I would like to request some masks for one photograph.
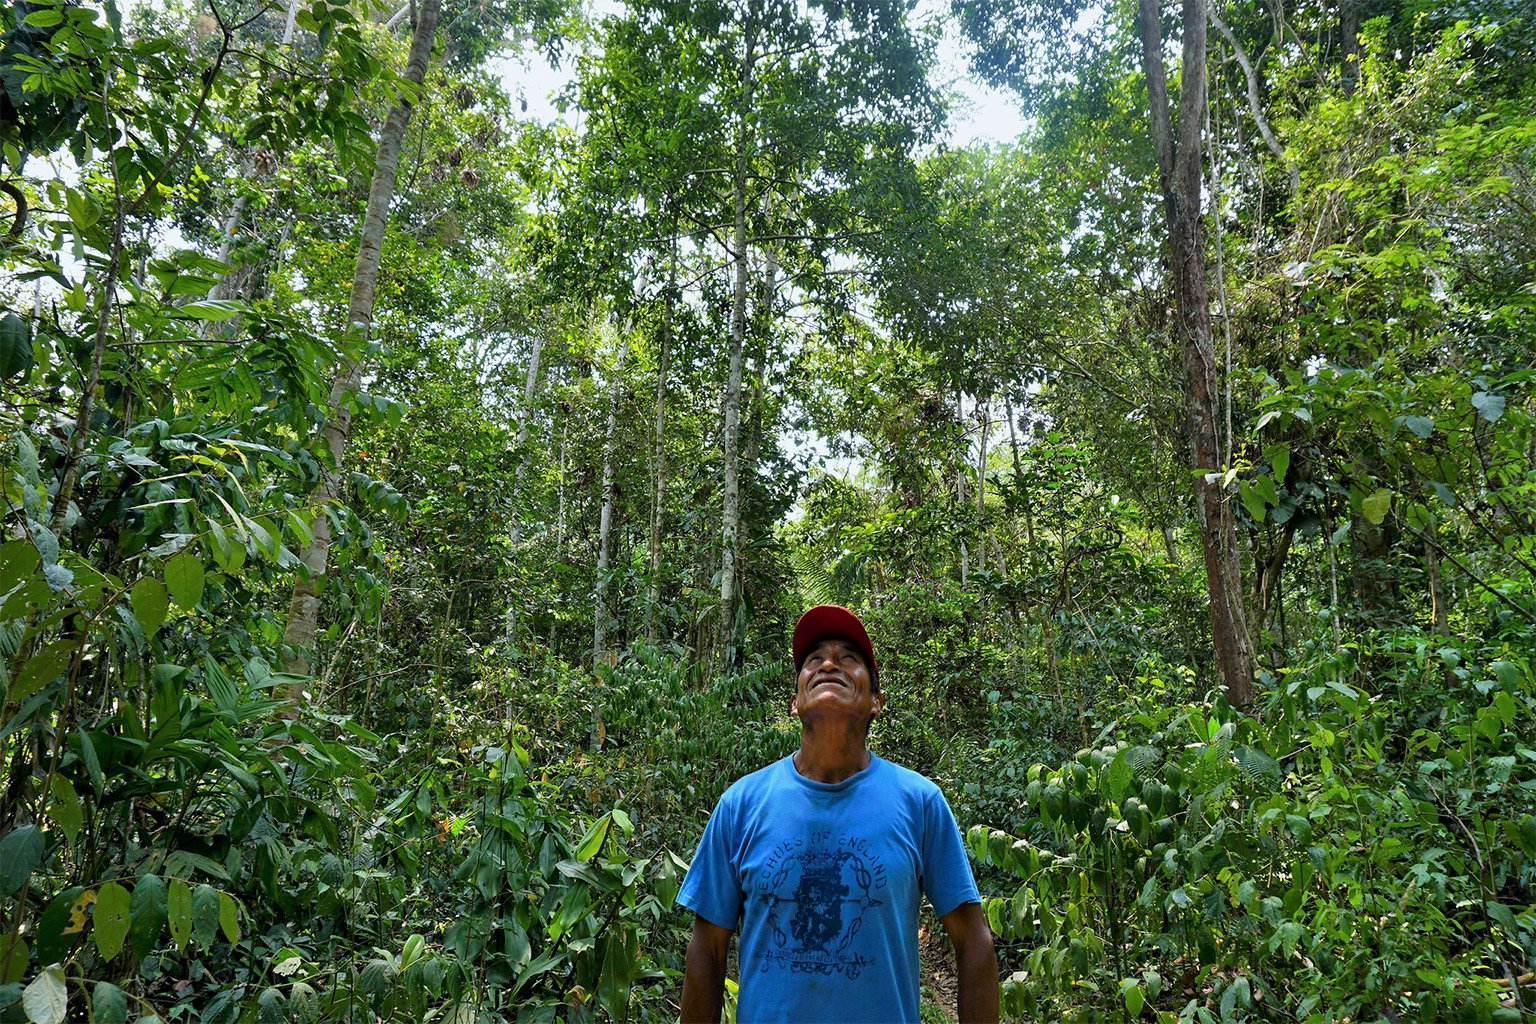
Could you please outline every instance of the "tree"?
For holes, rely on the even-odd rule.
[[[347,312],[346,331],[366,337],[373,318],[376,285],[390,206],[393,200],[402,143],[426,75],[440,9],[440,0],[422,0],[413,22],[411,44],[400,82],[399,97],[387,115],[380,133],[373,174],[361,229]],[[290,703],[303,701],[313,667],[311,657],[320,613],[320,587],[327,573],[331,538],[329,518],[323,512],[314,519],[313,536],[299,557],[304,570],[293,585],[284,637],[284,670],[295,677],[286,690]],[[360,358],[348,358],[332,383],[323,435],[330,465],[312,495],[313,505],[323,509],[340,497],[347,445],[353,415],[350,402],[360,383],[363,369]]]

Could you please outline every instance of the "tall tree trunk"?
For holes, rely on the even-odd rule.
[[[296,705],[304,700],[311,670],[311,655],[318,624],[320,601],[319,590],[327,571],[331,538],[329,520],[322,507],[336,500],[342,491],[343,468],[352,415],[346,400],[361,382],[362,363],[349,358],[332,384],[323,436],[332,462],[312,495],[311,506],[322,509],[314,518],[313,537],[301,556],[303,569],[292,590],[282,652],[284,670],[297,677],[286,686],[286,699]],[[376,287],[389,208],[393,199],[401,148],[414,105],[402,97],[387,115],[382,129],[359,244],[348,307],[347,331],[366,334],[371,328]],[[419,6],[403,80],[418,90],[424,83],[440,9],[440,0],[422,0]]]
[[[652,471],[652,502],[648,551],[649,559],[646,622],[646,638],[653,643],[658,637],[662,556],[661,551],[666,499],[666,451],[665,440],[667,385],[672,340],[674,307],[676,292],[676,228],[674,224],[668,266],[668,279],[664,296],[654,409],[655,414],[651,465]]]
[[[957,424],[960,430],[960,437],[954,460],[956,499],[957,509],[963,514],[967,504],[965,484],[965,476],[969,468],[963,450],[967,446],[968,432],[965,426],[965,417],[963,405],[963,393],[957,388],[956,399],[956,410]],[[962,587],[967,584],[969,567],[969,550],[963,526],[956,532],[960,554],[960,580]]]
[[[250,207],[250,196],[242,193],[235,200],[221,227],[220,249],[217,258],[221,263],[228,264],[243,220]],[[291,46],[296,30],[296,18],[300,0],[289,0],[281,42],[281,46],[285,49]],[[231,284],[233,268],[211,287],[208,293],[210,299],[229,298],[236,290]],[[249,178],[255,174],[255,162],[248,150],[241,158],[242,177]],[[205,336],[209,336],[209,328],[205,325]]]
[[[1185,407],[1191,467],[1196,470],[1196,511],[1208,580],[1207,586],[1214,653],[1220,677],[1233,704],[1244,707],[1252,702],[1253,652],[1246,628],[1236,532],[1221,482],[1218,375],[1212,334],[1201,215],[1202,130],[1206,101],[1206,28],[1209,0],[1183,0],[1183,53],[1177,126],[1173,123],[1163,61],[1159,0],[1140,0],[1139,24],[1150,109],[1150,126],[1160,175],[1168,237],[1168,254],[1184,374]]]
[[[532,346],[519,415],[519,426],[513,442],[516,462],[510,497],[511,507],[511,521],[509,531],[510,557],[515,559],[522,535],[523,520],[517,505],[521,496],[521,487],[527,466],[526,447],[532,416],[532,405],[536,390],[544,338],[542,329],[535,332],[532,342]],[[517,622],[515,594],[508,602],[504,614],[505,645],[509,648],[515,645]]]
[[[986,467],[989,435],[991,424],[989,400],[979,398],[976,410],[980,434],[977,464],[977,495],[976,499],[977,517],[977,529],[982,551],[984,557],[987,532],[985,523]],[[985,557],[978,560],[984,567]]]
[[[608,598],[608,573],[610,562],[609,554],[615,491],[614,470],[614,450],[622,385],[622,375],[629,347],[629,334],[625,330],[613,370],[603,456],[602,485],[602,501],[599,520],[599,544],[594,605],[593,664],[595,670],[605,657],[609,623]]]
[[[742,464],[748,480],[754,474],[760,456],[764,431],[763,398],[766,388],[766,375],[769,358],[774,305],[777,293],[779,264],[775,252],[770,247],[766,253],[766,265],[758,306],[758,338],[753,355],[752,384],[749,419],[745,437],[745,448]],[[738,578],[742,575],[742,558],[738,557]]]
[[[740,413],[746,321],[747,280],[748,273],[747,198],[750,135],[749,126],[753,96],[757,25],[749,15],[745,35],[741,85],[742,95],[735,142],[736,154],[733,176],[733,241],[735,268],[730,334],[729,372],[723,412],[722,454],[724,463],[722,553],[718,629],[720,662],[728,670],[736,660],[735,627],[737,599],[737,566],[740,525]]]

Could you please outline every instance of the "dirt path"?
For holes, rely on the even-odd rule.
[[[932,990],[935,998],[931,1001],[925,998],[922,1009],[924,1021],[955,1021],[956,1004],[958,985],[953,949],[941,925],[925,910],[919,930],[920,982],[925,991]],[[939,1016],[929,1017],[930,1011],[937,1011]]]

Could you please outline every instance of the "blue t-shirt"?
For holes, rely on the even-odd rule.
[[[940,916],[979,897],[956,822],[939,788],[921,775],[872,755],[869,765],[841,783],[825,784],[800,776],[789,756],[737,781],[726,792],[711,816],[676,900],[714,925],[740,931],[741,976],[737,1012],[739,1022],[918,1022],[919,1016],[918,910],[924,893]]]

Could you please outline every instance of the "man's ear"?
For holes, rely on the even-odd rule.
[[[793,717],[799,717],[800,713],[798,707],[798,694],[791,697],[790,712]]]
[[[885,702],[885,695],[883,690],[873,694],[873,714],[877,715],[882,712]]]

